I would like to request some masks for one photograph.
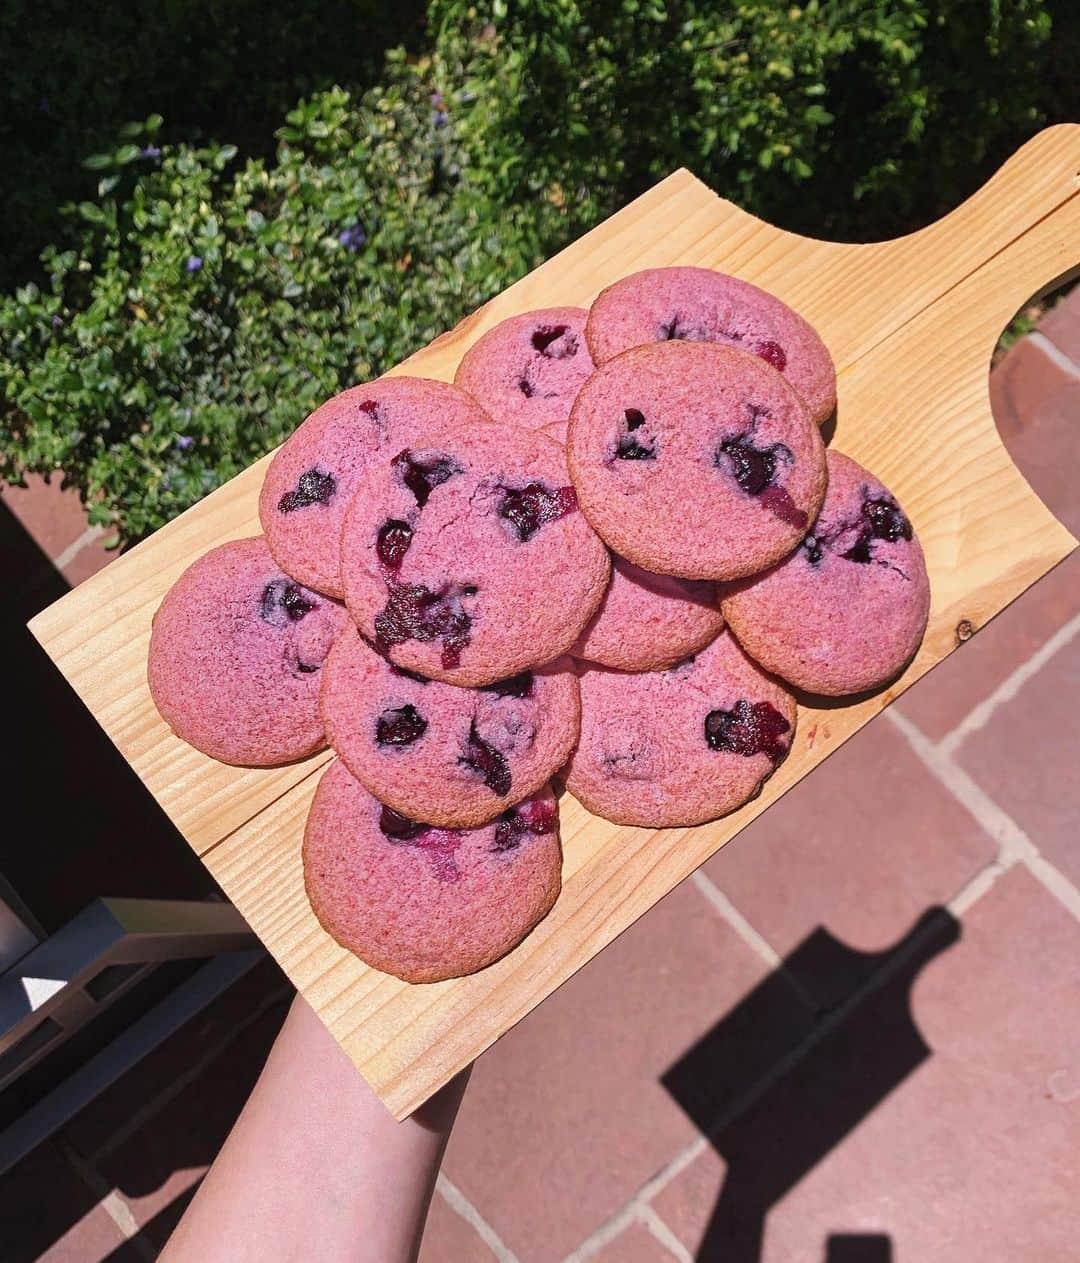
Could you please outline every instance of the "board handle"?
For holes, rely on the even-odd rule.
[[[949,287],[961,283],[973,273],[989,268],[1000,253],[1010,252],[1046,220],[1056,216],[1080,195],[1080,124],[1068,123],[1046,128],[1020,147],[982,187],[948,215],[919,231],[892,244],[916,245],[923,260],[937,260],[941,270],[952,274]],[[1062,265],[1060,252],[1047,247],[1023,264],[1033,270],[1000,296],[1000,330],[1025,300],[1052,286],[1079,260],[1075,257]]]
[[[1003,331],[1018,311],[1028,303],[1080,275],[1080,126],[1074,129],[1077,141],[1076,168],[1072,177],[1076,186],[1072,195],[1050,210],[981,265],[963,288],[977,290],[981,330],[988,356]]]

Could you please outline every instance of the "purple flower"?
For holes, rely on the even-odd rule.
[[[351,252],[356,252],[367,242],[366,233],[360,224],[343,229],[338,235],[338,241],[345,248]]]
[[[189,451],[195,444],[195,438],[189,435],[179,435],[176,440],[176,446],[181,451]]]
[[[196,273],[202,269],[203,265],[203,260],[200,256],[192,255],[187,260],[185,266],[186,271],[190,274]]]
[[[444,101],[443,95],[437,91],[433,91],[430,95],[431,104],[437,109],[441,109],[443,105]]]
[[[145,147],[140,151],[142,158],[156,160],[160,158],[162,153],[161,148],[152,144]]]
[[[434,116],[434,126],[437,128],[441,128],[445,127],[448,121],[448,114],[443,110],[440,109],[435,111]]]
[[[63,323],[62,318],[57,314],[53,314],[51,323],[54,328],[60,327]]]

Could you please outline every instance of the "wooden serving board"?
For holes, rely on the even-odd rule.
[[[837,363],[839,399],[834,445],[870,467],[898,496],[923,542],[934,592],[928,632],[916,660],[892,687],[850,708],[802,709],[793,751],[757,800],[725,819],[693,829],[658,831],[620,827],[591,816],[569,796],[563,798],[564,890],[553,912],[517,950],[477,976],[414,987],[367,967],[335,944],[317,924],[304,896],[299,849],[307,811],[327,753],[279,770],[242,770],[214,763],[174,737],[159,718],[147,690],[145,664],[152,615],[170,585],[190,562],[216,544],[259,532],[257,500],[265,458],[33,619],[30,629],[247,920],[395,1116],[407,1115],[920,676],[1072,550],[1076,542],[1035,496],[999,442],[988,398],[988,363],[998,335],[1022,303],[1076,270],[1080,257],[1080,124],[1047,129],[1022,148],[979,193],[942,220],[904,239],[863,245],[822,242],[780,231],[719,198],[685,170],[675,173],[392,371],[450,380],[463,352],[481,333],[511,314],[545,305],[588,305],[602,287],[642,267],[695,263],[733,273],[776,293],[816,325]]]

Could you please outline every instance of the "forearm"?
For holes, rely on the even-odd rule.
[[[443,1150],[467,1080],[464,1073],[406,1122],[396,1123],[306,1003],[297,997],[244,1110],[160,1259],[165,1263],[288,1263],[318,1259],[322,1263],[410,1263],[414,1260]]]

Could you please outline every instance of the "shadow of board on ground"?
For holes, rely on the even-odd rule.
[[[814,931],[758,986],[661,1077],[665,1087],[721,1156],[727,1168],[724,1183],[695,1256],[698,1263],[761,1263],[765,1220],[770,1209],[932,1054],[915,1024],[911,1007],[911,988],[926,965],[960,939],[960,924],[946,909],[928,908],[904,939],[879,954],[858,953],[835,938],[823,927]],[[787,1063],[789,1044],[769,1016],[777,1011],[778,994],[789,992],[791,978],[870,979],[863,988],[831,1014],[823,1014],[809,1044]],[[885,1234],[846,1233],[839,1227],[822,1245],[824,1263],[893,1263],[892,1240]],[[732,1083],[756,1079],[745,1063],[748,1043],[771,1031],[773,1046],[754,1062],[775,1067],[773,1074],[723,1115],[719,1096],[729,1097]]]

